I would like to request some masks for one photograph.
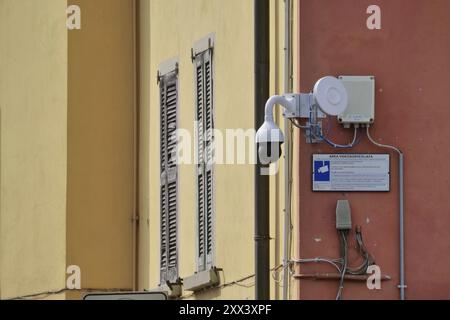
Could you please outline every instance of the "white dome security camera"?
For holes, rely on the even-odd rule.
[[[312,94],[289,94],[282,96],[272,96],[267,102],[265,108],[265,122],[259,129],[256,134],[256,142],[258,149],[258,154],[261,164],[266,165],[276,162],[281,156],[281,146],[284,142],[284,136],[279,127],[275,124],[273,116],[273,110],[276,105],[280,105],[285,108],[284,116],[286,119],[299,118],[308,118],[309,120],[307,129],[320,128],[317,124],[317,112],[319,108],[325,114],[331,116],[336,116],[343,113],[348,106],[348,94],[342,82],[334,77],[328,76],[321,79],[316,83]],[[317,136],[320,136],[320,131]]]
[[[265,143],[259,143],[258,146],[258,156],[262,165],[268,165],[272,163],[274,163],[278,161],[280,157],[282,152],[281,147],[281,143],[277,142],[269,142]]]
[[[295,112],[296,108],[296,99],[292,97],[278,96],[272,96],[267,102],[265,108],[265,121],[256,134],[256,142],[258,150],[258,156],[261,164],[266,165],[276,162],[281,156],[281,146],[284,142],[284,136],[280,128],[275,124],[273,116],[273,109],[276,104],[279,104],[291,112]]]
[[[284,136],[282,132],[279,127],[275,124],[273,120],[270,119],[265,121],[263,125],[256,134],[256,141],[258,150],[258,154],[260,161],[263,165],[267,165],[276,162],[280,158],[281,154],[281,146],[284,142]]]

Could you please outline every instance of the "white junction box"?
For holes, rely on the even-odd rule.
[[[338,120],[344,127],[348,128],[352,125],[365,125],[374,123],[375,119],[375,76],[339,76],[339,78],[343,83],[348,93],[349,102],[346,111],[338,116]]]

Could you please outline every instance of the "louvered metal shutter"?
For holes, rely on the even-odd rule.
[[[161,285],[167,281],[172,282],[176,282],[178,278],[178,245],[177,241],[178,199],[178,171],[176,159],[177,151],[177,138],[176,134],[177,124],[178,84],[178,78],[176,71],[160,77],[160,107],[161,113],[160,125],[161,179],[161,189],[160,193],[161,213],[161,252],[160,273]]]
[[[196,147],[197,167],[197,257],[198,271],[203,271],[213,266],[214,260],[214,213],[213,174],[214,136],[213,132],[214,128],[213,103],[213,79],[212,50],[208,50],[195,57],[196,95],[196,101],[197,145]]]

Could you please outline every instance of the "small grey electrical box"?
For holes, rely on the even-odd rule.
[[[338,200],[336,210],[336,226],[337,230],[351,230],[352,228],[351,213],[350,205],[348,200]]]
[[[374,123],[375,119],[375,76],[340,76],[339,78],[342,82],[348,93],[349,102],[346,110],[338,116],[338,120],[346,129],[352,125],[365,125]]]

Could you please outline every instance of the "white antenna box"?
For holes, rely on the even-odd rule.
[[[374,123],[375,119],[375,76],[341,76],[339,77],[348,93],[348,106],[346,110],[338,116],[338,120],[344,127],[348,128],[352,125],[369,125]]]

